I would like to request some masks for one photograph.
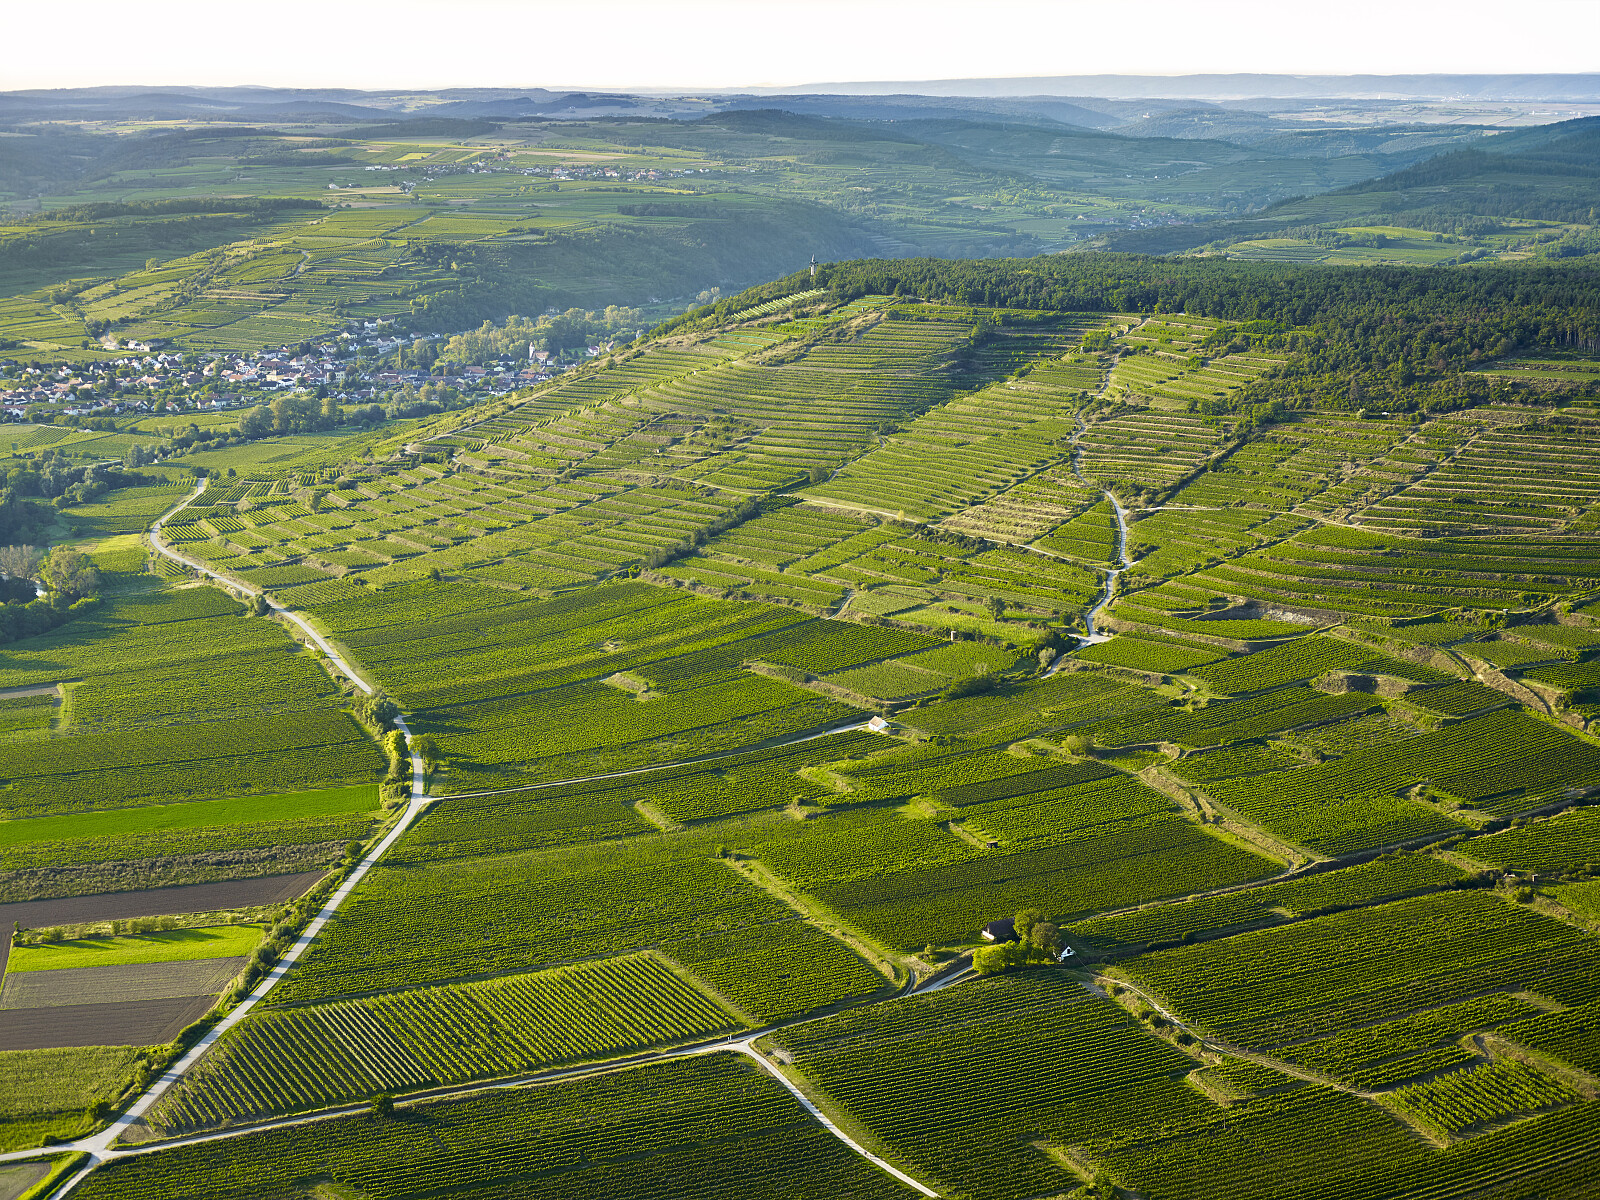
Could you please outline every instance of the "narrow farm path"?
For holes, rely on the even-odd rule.
[[[305,618],[285,608],[261,589],[241,580],[210,568],[173,549],[162,536],[165,523],[205,492],[209,480],[203,477],[192,494],[155,521],[150,530],[151,543],[156,552],[166,558],[223,584],[232,590],[249,595],[264,597],[273,612],[301,630],[331,662],[365,694],[371,695],[375,690],[324,637]]]
[[[869,721],[865,720],[844,725],[744,747],[626,770],[538,783],[449,794],[443,798],[453,799],[482,797],[548,789],[573,784],[628,777],[734,757],[760,749],[775,749],[868,728]]]
[[[421,757],[413,751],[411,798],[400,818],[343,881],[289,949],[240,1004],[214,1026],[102,1131],[49,1149],[49,1153],[83,1152],[89,1155],[85,1165],[52,1191],[50,1200],[66,1196],[97,1167],[110,1159],[152,1152],[172,1146],[236,1137],[256,1130],[328,1120],[364,1111],[366,1106],[351,1106],[141,1147],[118,1147],[113,1144],[151,1109],[195,1065],[224,1034],[244,1020],[290,970],[373,867],[435,799],[426,794],[426,767]],[[245,594],[264,595],[260,590],[175,552],[161,535],[164,524],[204,492],[208,481],[202,479],[194,492],[163,515],[150,527],[151,542],[157,553]],[[516,1086],[533,1081],[619,1069],[663,1058],[731,1048],[721,1041],[706,1046],[640,1055],[623,1063],[572,1068],[525,1079],[458,1089],[451,1094],[463,1094],[489,1086]],[[299,627],[356,686],[369,696],[375,690],[307,621],[266,597],[273,610]],[[831,1132],[873,1162],[930,1197],[937,1194],[866,1151],[836,1129],[790,1081],[777,1076]],[[866,727],[866,721],[800,736],[777,744],[784,745]],[[41,1149],[0,1153],[0,1164],[40,1157]],[[586,778],[601,779],[637,774],[685,764],[671,763]],[[773,1070],[748,1043],[770,1029],[751,1032],[740,1049]],[[411,742],[412,734],[405,714],[395,717],[395,725]],[[587,780],[574,779],[503,790],[522,791]],[[744,752],[747,748],[707,757],[713,759]],[[461,794],[490,796],[498,791]]]
[[[1099,490],[1112,507],[1117,527],[1117,544],[1114,559],[1115,567],[1099,568],[1104,575],[1101,593],[1084,613],[1085,635],[1080,638],[1079,648],[1109,640],[1110,635],[1095,633],[1094,618],[1115,599],[1120,574],[1133,564],[1127,555],[1128,533],[1127,512],[1110,490],[1099,488],[1082,473],[1080,461],[1083,453],[1081,438],[1088,428],[1081,415],[1074,413],[1075,428],[1070,441],[1071,452],[1068,461],[1071,471],[1086,489]],[[1103,372],[1100,385],[1095,394],[1096,400],[1105,397],[1109,390],[1113,371],[1121,355],[1115,355]],[[1047,677],[1061,670],[1067,657],[1061,654],[1044,673]]]
[[[847,1147],[891,1176],[925,1196],[938,1198],[938,1193],[868,1150],[849,1136],[816,1106],[809,1097],[765,1056],[753,1047],[753,1037],[729,1044],[726,1048],[746,1055],[754,1060],[775,1079],[794,1095],[818,1123]]]

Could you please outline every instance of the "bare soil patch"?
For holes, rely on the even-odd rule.
[[[60,684],[46,684],[44,685],[32,685],[10,688],[0,689],[0,700],[47,695],[59,698],[60,694]]]
[[[118,892],[0,905],[0,926],[9,927],[14,920],[28,929],[81,922],[211,911],[285,902],[304,893],[326,873],[320,870],[287,875],[277,875],[127,892]]]
[[[51,1168],[51,1162],[25,1163],[0,1167],[0,1200],[15,1200],[48,1174]]]
[[[209,996],[38,1008],[8,1011],[0,1019],[0,1050],[41,1049],[64,1046],[133,1045],[137,1046],[158,1045],[171,1041],[177,1033],[211,1009],[215,997]]]
[[[242,970],[247,959],[238,957],[141,964],[127,964],[8,975],[0,992],[0,1010],[12,1010],[213,996]]]
[[[242,879],[300,874],[338,862],[345,842],[333,841],[129,858],[109,858],[98,861],[57,866],[37,866],[0,870],[0,905],[112,893],[149,891]]]
[[[213,911],[281,903],[302,895],[324,876],[325,870],[135,891],[107,893],[0,905],[0,974],[4,969],[10,946],[10,932],[14,922],[28,929],[95,921]]]

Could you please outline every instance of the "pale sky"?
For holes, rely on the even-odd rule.
[[[1222,72],[1326,74],[1591,72],[1600,70],[1600,0],[1335,0],[647,0],[75,0],[68,6],[10,0],[4,20],[8,50],[0,64],[0,90],[118,84],[261,85],[346,88],[549,87],[712,89],[832,82],[1115,73],[1165,75]]]

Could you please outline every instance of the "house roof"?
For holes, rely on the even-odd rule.
[[[1017,940],[1013,918],[1004,918],[989,922],[982,930],[983,939],[993,942],[1011,942]]]

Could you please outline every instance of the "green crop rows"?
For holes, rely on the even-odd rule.
[[[626,1195],[669,1200],[736,1195],[757,1200],[822,1200],[834,1196],[897,1197],[908,1193],[813,1122],[798,1102],[754,1064],[730,1057],[682,1060],[644,1066],[634,1071],[548,1087],[497,1092],[417,1109],[418,1120],[361,1118],[251,1134],[229,1144],[225,1160],[209,1144],[121,1160],[87,1180],[83,1194],[96,1200],[214,1200],[281,1194],[329,1179],[378,1200],[434,1196],[470,1178],[475,1188],[522,1196]]]
[[[1462,871],[1438,858],[1416,854],[1379,858],[1373,862],[1240,891],[1178,903],[1150,906],[1130,912],[1091,918],[1073,925],[1073,931],[1099,946],[1108,948],[1183,941],[1198,933],[1283,920],[1285,914],[1304,915],[1331,908],[1357,905],[1448,885],[1464,879]]]
[[[1217,800],[1284,837],[1325,853],[1344,853],[1450,830],[1454,824],[1430,807],[1397,795],[1426,781],[1435,790],[1488,813],[1504,814],[1533,807],[1600,779],[1600,751],[1518,711],[1481,716],[1405,741],[1353,752],[1340,759],[1287,771],[1211,783],[1207,790]]]
[[[1064,978],[1039,974],[999,979],[826,1018],[774,1035],[799,1068],[851,1117],[870,1128],[916,1171],[965,1195],[1020,1197],[1060,1192],[1070,1178],[1045,1155],[1026,1152],[1033,1140],[1078,1144],[1149,1123],[1154,1126],[1196,1115],[1206,1103],[1175,1079],[1193,1062],[1170,1046],[1141,1034],[1123,1011]]]
[[[1574,808],[1553,818],[1534,822],[1521,829],[1514,829],[1472,840],[1463,850],[1473,858],[1483,862],[1520,871],[1543,873],[1558,873],[1600,861],[1600,807]]]
[[[1238,1044],[1264,1048],[1335,1033],[1356,1025],[1387,1020],[1425,1005],[1454,1003],[1482,989],[1487,972],[1508,989],[1525,988],[1568,1004],[1585,1002],[1600,991],[1592,938],[1566,924],[1516,907],[1496,895],[1474,892],[1452,892],[1333,914],[1278,928],[1245,933],[1214,943],[1152,952],[1119,969],[1163,995],[1179,1016]]]
[[[1403,1087],[1395,1091],[1395,1102],[1427,1124],[1450,1134],[1515,1116],[1563,1106],[1581,1099],[1577,1092],[1520,1063],[1513,1061],[1488,1064],[1446,1074],[1428,1081]]]
[[[378,1093],[535,1070],[558,1062],[618,1055],[654,1045],[709,1035],[732,1026],[729,1014],[647,955],[525,975],[256,1015],[233,1030],[152,1112],[148,1123],[168,1134],[281,1111],[325,1106]]]

